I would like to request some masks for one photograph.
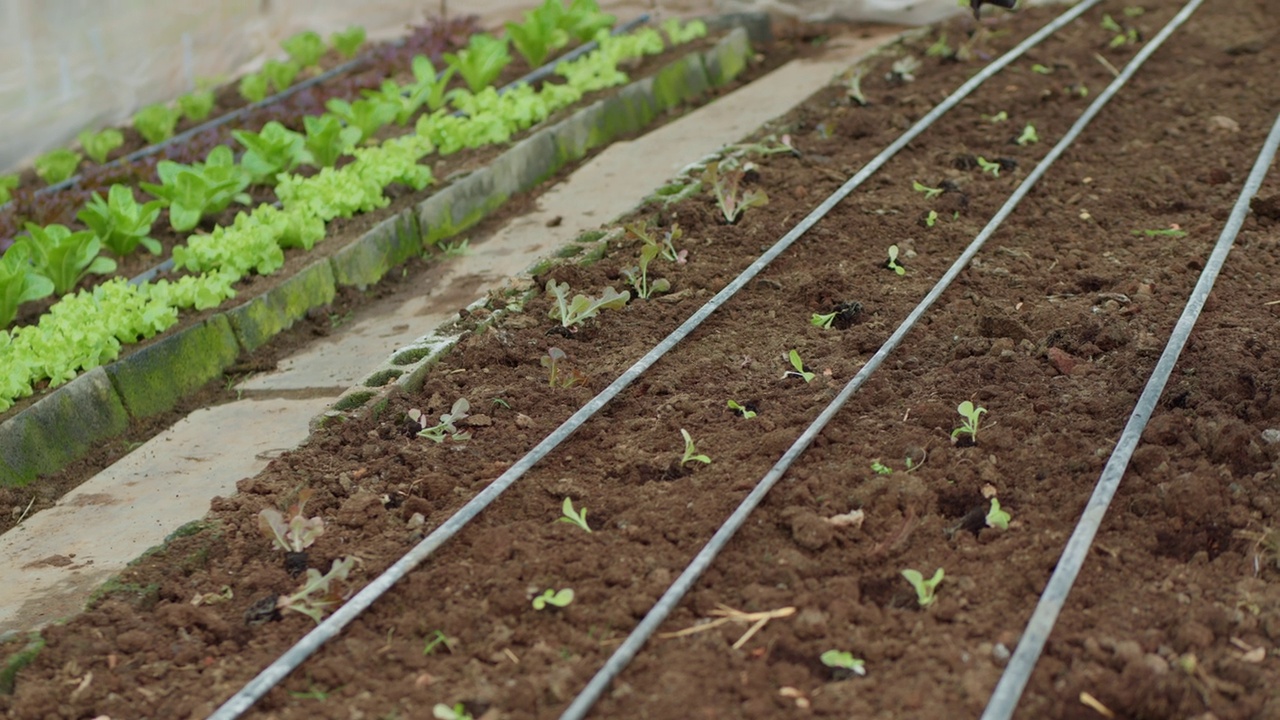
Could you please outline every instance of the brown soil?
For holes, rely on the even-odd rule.
[[[791,469],[662,629],[691,628],[725,606],[752,613],[794,607],[734,649],[748,624],[730,623],[679,638],[654,638],[595,708],[594,718],[797,717],[930,717],[973,716],[982,709],[1201,268],[1279,105],[1277,21],[1252,0],[1221,0],[1192,18],[1085,131],[894,354]],[[1101,14],[1123,19],[1124,4],[1108,1],[995,79],[902,152],[718,312],[253,709],[251,717],[425,717],[435,703],[464,703],[477,718],[555,718],[756,482],[924,294],[1088,102],[1065,88],[1086,85],[1094,97],[1112,77],[1096,54],[1121,67],[1137,48],[1110,49]],[[339,556],[356,556],[355,585],[371,580],[645,352],[977,66],[928,58],[908,85],[885,81],[892,55],[879,58],[862,83],[871,106],[851,107],[842,87],[829,89],[774,124],[803,154],[759,156],[752,184],[768,191],[771,203],[726,226],[707,196],[643,215],[684,228],[688,264],[654,263],[674,292],[603,314],[571,336],[553,335],[545,296],[463,341],[416,395],[397,398],[372,417],[327,430],[214,504],[208,523],[137,563],[82,616],[43,632],[48,643],[0,706],[10,717],[203,717],[314,625],[296,612],[260,625],[245,622],[250,606],[298,585],[256,525],[260,509],[287,506],[304,486],[317,491],[307,510],[327,523],[308,564],[323,571]],[[1021,705],[1020,718],[1097,717],[1080,699],[1086,691],[1119,717],[1270,717],[1280,713],[1280,675],[1271,649],[1280,641],[1276,485],[1280,407],[1274,287],[1279,179],[1266,184],[1132,465]],[[404,416],[413,407],[434,418],[462,396],[472,403],[471,441],[436,444],[414,435]],[[545,276],[595,295],[636,258],[630,242],[589,267],[567,264]],[[1001,16],[979,51],[1000,53],[1048,20],[1050,9]],[[539,359],[551,344],[564,349],[587,385],[551,389]],[[968,399],[988,409],[975,446],[953,445],[957,402]],[[900,570],[947,571],[935,604],[921,610]],[[817,659],[827,649],[844,649],[867,661],[868,677],[837,680]],[[1015,521],[1004,533],[974,521],[989,484]],[[808,318],[847,301],[863,307],[847,330],[820,330]],[[1151,38],[1179,4],[1153,0],[1132,24]],[[568,608],[536,612],[529,601],[546,587],[576,590]],[[592,534],[555,521],[564,496],[587,508]],[[713,462],[680,467],[682,427]],[[817,375],[811,383],[783,376],[792,347]],[[995,177],[971,166],[970,154],[1016,161]],[[747,420],[725,409],[727,399],[753,403],[760,415]],[[899,245],[905,277],[883,268],[890,243]],[[913,181],[952,189],[931,201],[911,189]],[[231,600],[194,606],[193,597],[226,589]],[[953,43],[973,26],[964,18],[945,28]],[[833,525],[829,519],[858,509],[862,524]],[[1011,142],[1032,121],[1041,143]],[[1185,238],[1132,233],[1179,226]],[[919,58],[937,35],[907,45]]]

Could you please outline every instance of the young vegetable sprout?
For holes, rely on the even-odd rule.
[[[971,442],[976,443],[976,436],[979,428],[981,415],[988,411],[982,407],[975,407],[971,401],[964,401],[957,406],[957,412],[962,416],[962,423],[961,427],[954,429],[951,434],[953,442],[966,434]]]
[[[943,190],[944,189],[927,186],[917,181],[913,181],[913,190],[924,193],[926,200],[930,200],[942,194]]]
[[[567,497],[563,500],[562,513],[562,517],[558,518],[557,521],[574,525],[584,530],[589,533],[593,532],[586,521],[587,510],[584,506],[575,512],[571,498]]]
[[[866,676],[865,661],[854,657],[850,652],[832,649],[822,653],[819,660],[826,666],[836,670],[843,671],[849,675]]]
[[[574,597],[574,590],[566,588],[558,591],[551,589],[547,589],[540,595],[535,597],[532,602],[532,605],[535,610],[543,610],[549,605],[559,608],[565,607],[573,601]]]
[[[938,213],[934,210],[930,210],[927,215],[925,219],[926,226],[929,228],[933,228],[938,220]]]
[[[838,314],[837,312],[827,313],[828,314],[813,313],[810,321],[812,325],[826,329],[831,329],[833,320]]]
[[[886,475],[892,474],[893,470],[889,467],[881,463],[877,460],[872,462],[870,467],[875,474]]]
[[[899,255],[899,249],[897,245],[890,245],[887,250],[888,258],[885,264],[885,267],[894,271],[898,276],[905,276],[905,267],[897,262]]]
[[[976,160],[982,171],[991,173],[993,176],[998,177],[1001,167],[1000,163],[986,160],[983,156],[978,156]]]
[[[901,571],[902,576],[913,586],[917,593],[918,606],[925,607],[933,603],[936,599],[936,588],[942,581],[944,577],[944,570],[940,567],[931,578],[926,580],[920,572],[913,569],[906,569]]]
[[[997,498],[992,497],[990,510],[987,514],[985,519],[987,526],[996,528],[1002,530],[1007,530],[1011,519],[1011,514],[1002,509],[1000,504]]]
[[[451,707],[443,703],[437,703],[433,708],[432,715],[437,720],[473,720],[473,716],[468,711],[463,703],[458,703]]]
[[[746,406],[740,404],[733,400],[727,400],[727,407],[746,420],[756,417],[757,413]]]
[[[1021,146],[1037,143],[1039,142],[1039,138],[1035,128],[1032,124],[1028,123],[1024,128],[1016,143]]]
[[[804,364],[797,351],[794,349],[789,352],[789,360],[794,370],[784,374],[784,377],[798,377],[802,379],[807,383],[813,380],[816,374],[810,371],[806,370]]]
[[[682,428],[680,431],[683,437],[685,445],[684,453],[680,464],[682,468],[687,462],[696,461],[706,464],[710,464],[711,460],[706,454],[698,454],[693,440],[689,432]]]

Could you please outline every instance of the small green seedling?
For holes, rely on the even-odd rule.
[[[921,62],[913,56],[909,55],[894,62],[891,67],[891,71],[886,79],[891,79],[896,78],[900,81],[909,83],[915,81],[915,74],[921,67]]]
[[[887,250],[888,259],[885,264],[885,267],[894,271],[899,276],[904,276],[906,271],[904,266],[898,263],[899,249],[897,245],[890,245]]]
[[[837,312],[827,313],[828,314],[814,313],[812,315],[810,321],[812,325],[826,329],[831,329],[833,321],[838,314]]]
[[[567,497],[563,500],[562,511],[562,516],[556,521],[574,525],[584,530],[588,533],[592,532],[586,520],[587,510],[584,506],[575,511],[571,498]]]
[[[1129,44],[1135,44],[1138,40],[1138,35],[1136,29],[1132,28],[1124,28],[1115,21],[1109,14],[1105,14],[1101,22],[1102,29],[1115,34],[1109,43],[1109,47],[1116,48]]]
[[[864,68],[859,68],[850,78],[847,82],[847,94],[849,98],[860,106],[867,106],[868,102],[862,90],[861,81],[865,73]]]
[[[1132,235],[1143,235],[1147,237],[1173,237],[1178,238],[1186,236],[1186,232],[1177,228],[1169,228],[1165,229],[1152,229],[1136,230],[1132,231]]]
[[[984,121],[995,123],[1004,122],[1009,119],[1008,115],[1006,111],[1000,111],[993,115],[982,114],[981,117]]]
[[[348,556],[334,560],[330,572],[323,575],[315,568],[308,568],[302,585],[294,594],[278,596],[276,606],[278,610],[290,610],[310,616],[318,625],[328,611],[342,604],[347,596],[345,585],[348,576],[356,561],[355,557]]]
[[[286,552],[297,553],[303,552],[309,547],[324,533],[325,525],[321,517],[306,518],[304,514],[305,503],[314,495],[314,490],[306,487],[298,493],[296,501],[287,509],[287,516],[274,508],[268,508],[261,510],[258,516],[258,526],[261,533],[276,546]]]
[[[977,156],[976,161],[983,172],[991,173],[993,176],[998,177],[1001,169],[1001,164],[998,162],[989,161],[981,156]]]
[[[943,189],[927,186],[917,181],[913,181],[913,190],[924,193],[926,200],[931,200],[943,193]]]
[[[727,407],[744,419],[750,419],[756,417],[758,413],[745,406],[740,404],[733,400],[727,400]]]
[[[973,403],[967,400],[960,403],[957,407],[957,412],[962,416],[962,425],[952,431],[951,436],[954,442],[962,436],[967,435],[972,443],[976,443],[976,436],[979,428],[981,415],[988,411],[982,407],[975,407]]]
[[[437,720],[474,720],[473,716],[469,713],[463,703],[457,703],[451,707],[442,703],[437,703],[433,708],[432,715]]]
[[[992,497],[990,509],[986,516],[985,520],[987,526],[996,528],[1002,530],[1007,530],[1011,519],[1011,514],[1001,508],[998,498]]]
[[[850,652],[832,649],[820,654],[820,661],[826,666],[834,670],[842,671],[848,675],[866,676],[865,661],[854,657]]]
[[[932,228],[936,225],[938,218],[938,213],[934,210],[929,210],[925,218],[925,223],[927,228]]]
[[[926,57],[948,58],[954,55],[954,51],[947,42],[947,37],[945,31],[939,35],[937,40],[925,51]]]
[[[889,467],[876,460],[871,463],[871,468],[874,473],[881,475],[890,475],[894,471]]]
[[[807,383],[811,382],[817,375],[813,372],[806,370],[803,362],[796,349],[792,349],[789,353],[789,360],[794,370],[784,374],[784,377],[798,377],[802,379]]]
[[[926,607],[936,601],[936,588],[942,581],[944,577],[944,570],[940,567],[930,579],[925,580],[921,572],[911,569],[906,569],[901,571],[902,576],[913,586],[917,593],[917,599],[919,606]]]
[[[574,597],[574,590],[567,588],[561,590],[547,589],[540,595],[535,597],[532,601],[532,605],[535,610],[543,610],[549,605],[559,608],[565,607],[573,601]]]
[[[566,353],[558,347],[549,347],[547,353],[540,360],[541,365],[548,370],[548,384],[553,387],[568,388],[583,382],[584,378],[577,369],[569,367]]]
[[[665,278],[651,279],[648,274],[649,265],[662,251],[662,247],[658,244],[646,244],[641,249],[638,266],[634,266],[622,270],[622,273],[635,290],[637,298],[647,300],[656,294],[670,292],[670,282]]]
[[[592,298],[579,294],[569,297],[570,287],[567,283],[558,283],[553,279],[546,284],[546,294],[554,296],[555,302],[547,315],[560,321],[562,326],[571,330],[585,320],[596,316],[603,309],[622,309],[631,298],[629,291],[619,293],[611,287],[606,287],[600,298]]]
[[[694,461],[709,464],[712,462],[708,455],[702,454],[698,454],[694,441],[689,432],[681,427],[680,431],[683,437],[685,445],[684,453],[680,465],[682,467],[688,463]]]
[[[1039,74],[1046,75],[1050,74],[1054,71],[1052,69],[1044,65],[1040,64],[1033,64],[1031,67],[1032,72]]]
[[[468,417],[470,407],[469,402],[464,398],[459,398],[453,405],[450,412],[442,414],[438,424],[430,427],[426,426],[426,416],[419,410],[415,408],[408,411],[408,417],[423,428],[417,434],[438,443],[442,443],[447,437],[455,442],[462,442],[471,439],[471,433],[458,430],[454,423]]]
[[[437,629],[426,639],[423,650],[423,656],[432,655],[436,649],[442,645],[447,652],[452,652],[452,645],[454,641],[447,636],[441,630]]]
[[[1039,138],[1036,129],[1032,124],[1028,123],[1025,127],[1016,141],[1017,145],[1024,146],[1030,144],[1039,143]]]

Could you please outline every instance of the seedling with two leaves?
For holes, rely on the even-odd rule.
[[[435,720],[474,720],[473,715],[468,711],[463,703],[457,703],[452,706],[442,703],[437,703],[433,708],[432,714]]]
[[[865,676],[867,672],[864,660],[854,657],[851,652],[832,649],[822,653],[819,659],[824,665],[832,669],[838,680],[854,676]]]
[[[751,402],[744,405],[732,400],[728,400],[726,406],[736,414],[745,419],[750,419],[756,417],[758,413],[750,407],[752,406]]]
[[[901,571],[902,576],[911,584],[916,591],[919,607],[926,607],[936,601],[936,588],[942,581],[944,577],[944,572],[942,568],[938,568],[934,575],[926,580],[919,571],[912,569],[905,569]]]
[[[727,163],[713,162],[706,167],[702,181],[704,186],[709,186],[719,208],[727,224],[735,224],[748,208],[764,206],[768,203],[767,193],[760,189],[745,190],[740,186],[751,163],[743,167],[727,167]]]
[[[261,510],[258,516],[258,525],[261,532],[279,548],[288,553],[301,553],[309,547],[324,533],[325,527],[323,519],[318,516],[307,519],[304,515],[305,504],[314,494],[314,489],[306,488],[299,492],[296,500],[287,510],[287,516],[274,508],[268,508]]]
[[[897,245],[890,245],[887,250],[887,260],[883,266],[893,271],[899,276],[904,276],[906,271],[904,266],[898,263],[899,249]]]
[[[687,463],[697,461],[705,464],[709,464],[712,462],[710,457],[704,454],[699,454],[696,447],[693,439],[689,432],[682,428],[680,430],[685,446],[683,456],[679,466],[684,467]]]
[[[533,608],[540,611],[546,609],[549,605],[558,608],[563,608],[570,604],[573,600],[575,595],[572,589],[567,588],[562,590],[547,589],[541,594],[533,598],[532,603]]]
[[[304,614],[319,623],[328,612],[342,603],[347,595],[344,583],[356,561],[355,557],[347,556],[335,560],[329,572],[323,575],[316,569],[308,568],[302,585],[295,593],[277,598],[277,610],[290,610]]]
[[[663,259],[680,264],[685,264],[687,261],[688,249],[677,250],[674,243],[682,238],[683,232],[678,223],[672,225],[671,229],[667,231],[660,237],[652,231],[648,224],[635,222],[625,225],[625,230],[642,241],[644,247],[652,246],[658,248],[658,253]]]
[[[548,370],[548,384],[552,387],[568,388],[584,382],[585,378],[581,372],[568,366],[568,355],[558,347],[549,347],[547,352],[540,360],[541,365]]]
[[[933,187],[925,185],[917,181],[913,181],[913,191],[922,192],[925,196],[925,200],[932,200],[943,193],[944,189],[940,187]]]
[[[951,434],[953,444],[967,437],[968,444],[977,444],[977,434],[981,422],[980,417],[988,411],[983,407],[977,407],[971,402],[966,400],[957,405],[957,412],[961,415],[962,421],[961,426],[953,430]]]
[[[647,270],[650,264],[661,252],[662,248],[656,244],[646,244],[642,246],[638,265],[622,270],[623,274],[636,292],[636,297],[647,300],[655,294],[669,292],[671,287],[669,281],[664,278],[650,280]]]
[[[471,439],[471,433],[459,430],[454,423],[468,418],[470,406],[466,398],[460,398],[452,406],[450,412],[440,415],[440,423],[430,427],[426,425],[427,420],[423,413],[415,408],[407,412],[409,419],[419,424],[422,428],[417,434],[421,437],[425,437],[437,443],[441,443],[447,438],[457,442],[463,442]]]
[[[556,301],[548,313],[549,317],[559,320],[563,327],[571,329],[585,320],[596,316],[602,309],[621,309],[630,299],[630,293],[626,291],[619,293],[611,287],[606,287],[600,298],[590,298],[579,293],[569,300],[570,286],[566,283],[558,283],[553,279],[546,284],[546,292],[554,297]]]
[[[991,501],[990,509],[985,517],[985,521],[987,526],[996,528],[1002,530],[1008,530],[1011,519],[1011,514],[1002,509],[998,499],[992,496]]]
[[[562,516],[556,521],[574,525],[584,530],[588,533],[593,532],[586,521],[587,511],[586,507],[582,507],[577,510],[574,509],[571,497],[566,497],[563,502],[562,509]]]
[[[816,374],[808,370],[805,366],[797,350],[793,349],[788,354],[789,361],[794,370],[788,371],[784,374],[783,378],[794,377],[802,379],[807,383],[811,382],[816,376]]]
[[[1038,143],[1039,139],[1038,134],[1035,128],[1031,123],[1027,123],[1020,135],[1016,140],[1016,144],[1023,146],[1030,144]]]

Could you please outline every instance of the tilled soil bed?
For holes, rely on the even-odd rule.
[[[730,622],[649,643],[595,708],[594,718],[972,717],[983,708],[1243,183],[1280,102],[1278,21],[1253,0],[1223,0],[1204,6],[1140,71],[1063,156],[898,349],[795,464],[662,628],[667,633],[698,626],[724,606],[752,614],[787,609],[736,648],[750,623]],[[556,717],[772,464],[902,320],[1096,94],[1181,5],[1151,0],[1139,16],[1106,1],[990,81],[900,153],[750,284],[252,710],[251,717],[427,717],[438,702],[489,718]],[[746,183],[770,198],[728,226],[709,195],[638,213],[661,231],[680,225],[687,263],[654,262],[650,274],[670,280],[672,292],[603,312],[574,333],[557,333],[544,293],[468,336],[433,371],[420,393],[397,397],[365,418],[329,427],[215,504],[206,522],[137,563],[80,617],[44,631],[46,644],[0,704],[9,717],[204,717],[314,625],[307,616],[252,611],[298,585],[258,526],[258,512],[315,490],[305,510],[326,523],[307,564],[324,572],[337,557],[355,556],[354,586],[376,576],[660,340],[841,183],[981,65],[925,55],[944,31],[953,49],[976,27],[961,18],[873,60],[862,81],[865,108],[837,84],[760,132],[788,137],[798,152],[755,156]],[[1129,470],[1020,707],[1019,717],[1099,717],[1082,692],[1120,718],[1280,716],[1277,464],[1280,460],[1276,284],[1279,179],[1267,182]],[[597,263],[565,263],[532,280],[534,288],[556,279],[589,296],[627,284],[619,271],[636,263],[638,241],[614,242]],[[1059,9],[1000,14],[970,46],[974,59],[1005,52]],[[470,441],[429,442],[405,416],[415,407],[434,420],[460,397],[471,401]],[[935,602],[922,608],[900,570],[946,571]],[[837,679],[818,657],[835,648],[865,660],[867,676]],[[952,441],[962,400],[987,408],[974,444]],[[539,359],[554,345],[583,382],[553,388]],[[535,611],[530,600],[549,588],[576,591],[567,608]],[[564,497],[587,509],[591,533],[557,521]],[[1136,30],[1135,42],[1111,48],[1103,13]],[[984,526],[990,492],[1013,517],[1008,531]],[[685,428],[712,462],[680,465]],[[811,325],[811,315],[856,306],[830,330]],[[909,83],[890,69],[907,54],[923,61]],[[784,377],[795,348],[815,378]],[[888,245],[898,246],[902,277],[886,267]],[[746,419],[725,407],[731,399],[759,413]],[[1015,143],[1030,122],[1041,141]],[[913,182],[945,191],[929,198]]]

